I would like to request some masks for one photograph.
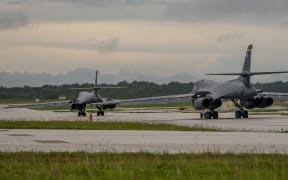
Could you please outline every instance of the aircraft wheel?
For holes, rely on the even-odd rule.
[[[242,113],[243,119],[247,119],[249,115],[248,116],[248,111],[246,110],[245,109]]]
[[[242,111],[235,111],[235,118],[237,119],[241,119],[242,115]]]
[[[217,111],[213,111],[212,113],[213,117],[213,119],[218,119],[219,118],[218,113]]]
[[[213,114],[209,111],[205,112],[204,115],[205,119],[211,119],[212,115]]]
[[[203,113],[201,111],[200,116],[200,118],[203,119]]]

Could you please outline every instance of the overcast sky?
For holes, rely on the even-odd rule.
[[[265,71],[288,70],[288,0],[282,0],[182,0],[33,0],[0,0],[0,71],[11,72],[30,72],[55,74],[68,72],[77,69],[99,69],[102,73],[128,75],[136,78],[139,74],[143,77],[148,77],[152,79],[146,79],[153,81],[152,75],[159,77],[170,77],[179,74],[191,75],[191,77],[203,77],[203,73],[224,72],[240,72],[243,60],[248,44],[254,44],[252,68],[255,71]],[[271,80],[287,80],[288,75],[273,75],[255,79],[264,81]]]

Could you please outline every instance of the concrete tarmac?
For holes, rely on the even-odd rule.
[[[140,122],[155,123],[164,123],[188,126],[194,127],[195,126],[203,127],[214,128],[225,130],[236,131],[248,131],[271,132],[275,132],[288,131],[288,116],[284,116],[272,114],[260,115],[250,115],[248,119],[234,119],[234,113],[219,113],[220,119],[216,120],[206,120],[200,119],[198,113],[188,113],[178,112],[170,110],[147,110],[143,109],[139,110],[135,109],[136,110],[129,110],[118,112],[106,112],[104,117],[97,117],[94,113],[93,121],[113,122],[126,121]],[[49,121],[54,120],[77,121],[86,121],[89,119],[86,117],[77,117],[76,112],[63,112],[43,111],[39,111],[27,109],[20,108],[12,109],[5,109],[2,104],[0,107],[0,120],[32,120]]]
[[[222,153],[288,153],[288,135],[285,133],[267,133],[245,132],[190,132],[168,131],[116,131],[76,130],[19,130],[15,129],[7,130],[2,129],[0,132],[0,151],[10,152],[25,151],[29,151],[52,152],[50,151],[65,152],[83,151],[92,152],[147,152],[170,153],[203,153],[205,152]]]

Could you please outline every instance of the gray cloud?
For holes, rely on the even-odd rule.
[[[100,41],[102,42],[98,43],[97,48],[98,52],[101,53],[107,53],[112,52],[117,50],[117,48],[119,41],[117,38],[113,38],[113,39],[105,41]]]
[[[0,30],[11,29],[16,29],[21,27],[26,26],[29,24],[29,20],[28,16],[23,13],[17,12],[11,12],[3,11],[1,12],[0,13]]]
[[[234,33],[228,33],[222,34],[217,37],[217,42],[221,43],[225,41],[236,39],[237,40],[241,39],[245,36],[244,35],[243,33],[232,32]]]
[[[241,0],[243,1],[235,0],[198,0],[193,2],[179,3],[169,3],[166,15],[168,18],[180,20],[208,21],[230,20],[233,19],[245,20],[247,23],[251,20],[255,20],[254,18],[258,19],[267,20],[267,16],[268,17],[272,18],[276,16],[282,16],[287,17],[288,13],[288,1],[284,0],[273,0],[275,1],[267,0]]]
[[[49,1],[45,0],[5,0],[6,4],[13,6],[19,6],[18,8],[27,10],[27,14],[35,21],[61,21],[65,22],[76,21],[111,20],[159,20],[182,21],[193,21],[197,22],[222,21],[249,23],[280,23],[288,24],[288,0],[241,0],[184,0],[180,1],[174,0],[53,0]]]
[[[79,43],[77,42],[71,43],[73,42],[63,42],[55,41],[55,42],[47,40],[36,40],[38,41],[33,40],[29,40],[25,41],[16,39],[11,40],[11,39],[0,38],[0,42],[3,44],[0,44],[0,45],[8,47],[15,46],[29,46],[55,48],[73,49],[84,50],[94,50],[98,52],[100,54],[104,54],[111,53],[118,50],[119,48],[119,44],[120,40],[118,38],[114,38],[105,40],[100,40],[88,39],[88,41],[84,41]],[[120,51],[122,50],[124,49],[120,49]],[[134,49],[129,49],[132,50]]]

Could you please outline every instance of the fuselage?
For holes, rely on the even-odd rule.
[[[248,99],[253,97],[257,95],[257,92],[255,87],[251,84],[245,84],[245,83],[241,78],[237,78],[229,81],[223,82],[217,82],[210,80],[201,80],[196,82],[193,89],[192,93],[196,94],[200,92],[209,92],[210,96],[216,99],[218,98],[222,98],[233,99],[233,98],[240,99]]]
[[[75,100],[80,104],[86,104],[100,102],[104,101],[99,97],[100,96],[96,94],[92,91],[93,92],[80,92],[78,98]]]

